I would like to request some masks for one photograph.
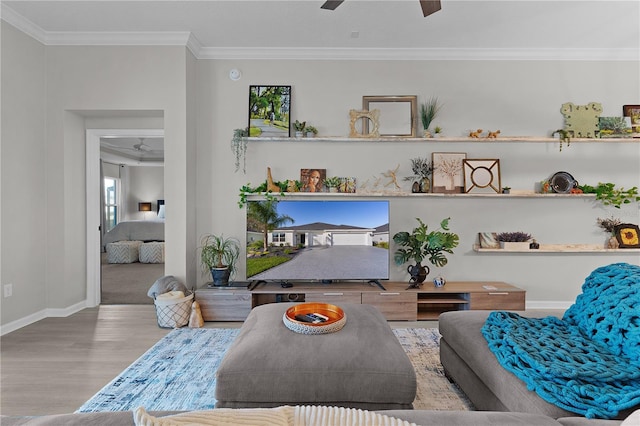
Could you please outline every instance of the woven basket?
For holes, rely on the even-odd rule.
[[[180,299],[174,299],[164,300],[155,298],[154,302],[156,309],[158,326],[162,328],[179,328],[187,325],[189,321],[194,294],[191,293]]]

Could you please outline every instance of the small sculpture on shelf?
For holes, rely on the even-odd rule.
[[[488,133],[487,138],[492,139],[496,139],[501,132],[500,130],[497,130],[493,132],[492,131],[488,131]]]
[[[469,133],[469,137],[478,139],[479,138],[481,137],[481,133],[483,132],[483,129],[478,129],[474,131],[472,131]]]

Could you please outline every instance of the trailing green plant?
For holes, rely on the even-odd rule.
[[[442,267],[448,263],[445,253],[453,254],[453,248],[457,247],[459,242],[459,236],[455,233],[449,231],[449,222],[450,218],[443,219],[440,223],[440,229],[428,232],[428,227],[420,218],[416,218],[419,224],[411,233],[404,231],[396,233],[393,237],[393,241],[397,244],[401,246],[394,254],[394,260],[397,265],[401,265],[412,260],[420,264],[424,259],[428,259],[435,266]]]
[[[240,165],[240,159],[243,163],[243,173],[246,173],[246,160],[247,142],[247,138],[249,135],[249,131],[248,127],[243,129],[234,129],[233,136],[231,142],[231,148],[235,156],[235,172],[239,171]]]
[[[239,193],[239,198],[238,204],[239,208],[243,208],[246,205],[248,196],[252,194],[263,194],[265,200],[270,201],[278,201],[279,197],[284,197],[288,185],[288,181],[274,182],[280,189],[280,193],[275,194],[271,191],[267,191],[267,181],[256,187],[251,187],[250,184],[244,185],[240,188]],[[299,182],[296,181],[296,186],[298,186]]]
[[[207,234],[201,237],[200,253],[200,257],[203,270],[203,274],[208,273],[215,268],[221,268],[228,267],[231,275],[235,274],[236,264],[240,254],[240,242],[236,239],[232,237],[227,238],[222,235],[211,234]]]
[[[416,179],[429,178],[432,174],[435,169],[431,161],[426,158],[417,157],[411,159],[411,168],[414,174],[410,176],[404,178],[405,181],[415,180]]]
[[[441,108],[437,97],[432,97],[426,102],[421,104],[420,109],[420,115],[423,127],[424,130],[428,130],[431,124],[435,118],[438,114]]]
[[[629,204],[633,202],[640,202],[640,197],[638,193],[638,188],[635,186],[626,190],[622,187],[618,188],[612,183],[598,183],[598,186],[582,185],[578,185],[578,188],[584,193],[591,194],[595,194],[597,200],[601,202],[605,205],[610,205],[619,209],[622,204]]]
[[[309,125],[307,125],[304,127],[304,131],[307,133],[312,133],[315,135],[319,134],[318,133],[318,129],[313,126]]]
[[[501,242],[526,242],[531,239],[531,235],[527,233],[518,231],[516,232],[505,232],[497,234],[496,239]]]

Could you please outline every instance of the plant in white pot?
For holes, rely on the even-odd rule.
[[[325,179],[325,186],[328,188],[329,192],[338,192],[338,187],[340,186],[341,182],[341,178],[336,176],[332,176],[334,177],[329,177]]]
[[[305,128],[306,128],[306,121],[302,122],[296,120],[293,124],[295,131],[295,138],[299,138],[303,137]]]
[[[518,231],[516,232],[505,232],[497,234],[496,238],[500,243],[500,248],[507,250],[528,250],[531,240],[531,235],[527,233]]]
[[[201,243],[200,250],[203,273],[210,272],[214,286],[227,286],[230,278],[235,272],[236,263],[240,254],[240,242],[234,238],[226,238],[222,235],[206,234],[201,239]]]

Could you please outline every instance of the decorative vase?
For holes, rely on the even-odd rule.
[[[438,288],[444,287],[445,283],[446,285],[446,280],[442,277],[441,276],[434,278],[433,282],[435,287]]]
[[[431,183],[429,178],[424,177],[420,182],[420,192],[423,193],[429,193],[431,188]]]
[[[420,183],[416,181],[412,185],[412,192],[415,193],[419,193],[421,192]]]
[[[431,133],[428,129],[425,129],[423,133],[423,137],[426,138],[433,138],[432,134]]]
[[[616,237],[615,236],[611,236],[607,241],[606,249],[618,249],[619,247],[619,243]]]
[[[407,271],[411,277],[409,281],[411,283],[411,287],[417,288],[426,278],[430,271],[428,267],[424,266],[423,267],[419,261],[416,265],[412,265],[408,266]]]
[[[298,138],[302,138],[303,136],[303,132],[301,131],[295,131],[295,137]]]

